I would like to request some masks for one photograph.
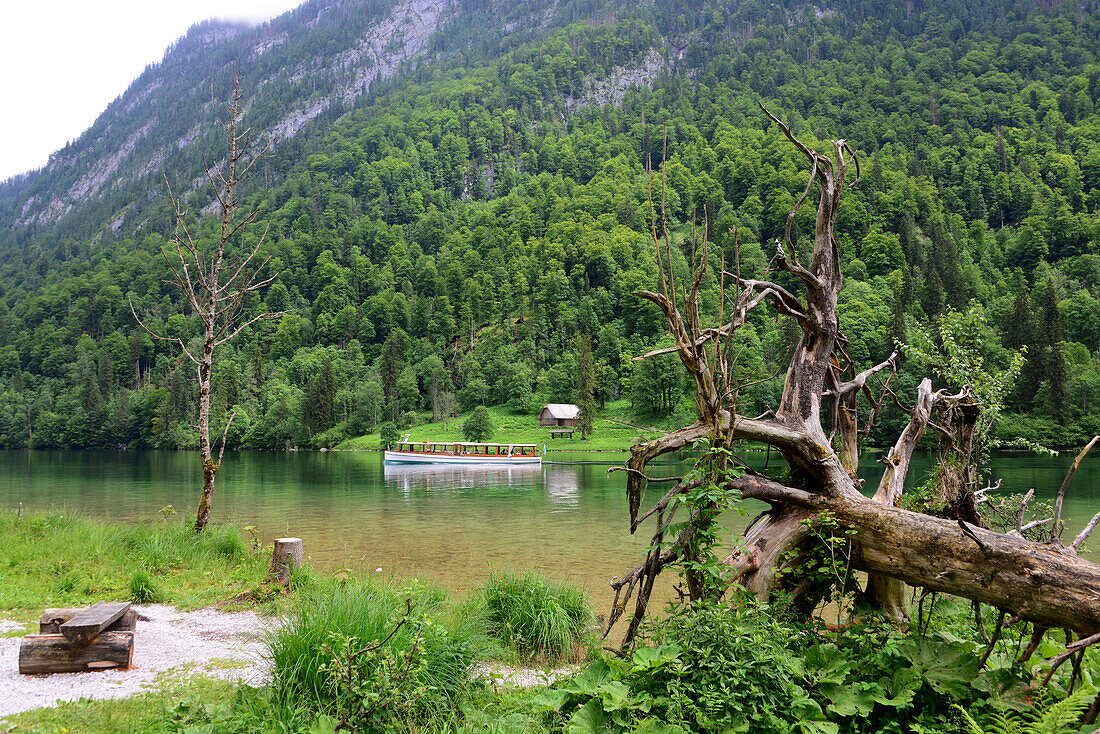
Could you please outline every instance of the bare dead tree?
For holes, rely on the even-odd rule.
[[[726,582],[765,599],[782,586],[799,609],[813,610],[821,590],[799,578],[796,568],[814,517],[827,512],[851,533],[851,567],[867,572],[866,598],[899,624],[908,621],[904,584],[961,596],[1041,629],[1069,629],[1081,635],[1072,652],[1096,641],[1100,625],[1100,567],[1077,556],[1082,537],[1067,548],[1055,540],[1042,544],[1023,538],[1020,532],[998,533],[971,522],[976,480],[971,459],[976,400],[970,385],[953,394],[922,379],[913,405],[907,405],[890,388],[897,355],[859,373],[847,354],[836,310],[842,283],[839,248],[833,229],[844,188],[859,182],[859,158],[845,140],[833,141],[831,155],[820,154],[800,141],[785,124],[762,106],[763,111],[810,163],[809,182],[790,215],[767,272],[787,273],[799,286],[792,290],[774,282],[723,270],[718,322],[708,325],[701,319],[699,286],[708,266],[706,234],[694,245],[689,284],[678,284],[673,274],[672,247],[667,229],[653,216],[661,292],[639,291],[634,294],[657,305],[666,320],[676,346],[652,351],[638,359],[675,352],[694,383],[699,420],[672,433],[633,447],[625,467],[631,530],[653,516],[657,522],[651,550],[640,565],[611,583],[615,595],[604,636],[635,602],[623,643],[629,644],[645,614],[654,580],[663,568],[682,560],[695,520],[680,524],[679,538],[666,539],[677,497],[693,490],[694,474],[663,480],[658,501],[642,509],[648,486],[658,481],[645,473],[650,460],[704,441],[726,447],[738,440],[761,442],[781,455],[787,468],[782,480],[745,468],[722,477],[725,488],[743,498],[763,499],[770,507],[751,523],[739,548],[725,559]],[[740,414],[723,347],[745,323],[749,311],[769,303],[779,317],[794,319],[801,333],[788,364],[779,407],[759,417]],[[900,508],[911,457],[925,431],[932,430],[962,456],[960,471],[951,478],[953,497],[966,496],[956,517],[936,517]],[[855,402],[860,395],[868,398],[875,418],[889,398],[911,418],[882,461],[884,468],[873,498],[864,495],[856,478],[859,429]],[[792,221],[817,187],[812,253],[808,263],[801,262],[791,235]],[[849,167],[855,166],[855,180],[849,183]],[[1085,532],[1100,523],[1100,514]]]
[[[241,184],[254,165],[264,154],[268,146],[255,150],[249,128],[242,128],[244,104],[239,68],[235,75],[231,95],[218,122],[227,135],[228,149],[223,159],[211,166],[203,155],[204,171],[216,199],[220,222],[217,242],[208,243],[193,235],[188,226],[186,209],[165,178],[167,193],[176,219],[170,248],[163,248],[161,253],[171,273],[166,282],[178,288],[202,326],[202,351],[195,350],[182,338],[162,335],[147,326],[138,315],[131,300],[130,307],[137,323],[155,338],[176,343],[182,355],[196,366],[199,389],[198,421],[193,427],[199,432],[199,449],[203,470],[203,486],[195,521],[195,531],[202,531],[208,523],[216,475],[223,457],[228,432],[235,413],[230,415],[224,427],[216,461],[210,436],[211,383],[214,352],[257,321],[278,317],[279,313],[267,312],[245,317],[246,297],[269,284],[275,276],[261,278],[260,274],[270,258],[255,262],[267,235],[267,228],[246,253],[235,256],[227,250],[241,230],[256,221],[260,207],[250,208],[242,214]]]

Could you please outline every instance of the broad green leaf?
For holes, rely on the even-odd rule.
[[[585,668],[577,675],[570,679],[560,687],[564,692],[595,695],[600,685],[611,679],[611,669],[606,661],[598,660]]]
[[[827,706],[828,710],[840,716],[864,716],[870,713],[874,706],[874,695],[872,691],[864,689],[862,685],[844,685],[832,683],[822,683],[817,688],[832,702]]]
[[[625,708],[629,704],[630,691],[628,687],[620,681],[608,681],[600,686],[598,690],[598,695],[602,705],[603,710],[608,712],[615,711]]]
[[[963,698],[970,689],[970,684],[978,674],[978,658],[949,644],[932,640],[920,640],[912,639],[898,648],[920,674],[922,679],[937,692],[956,698]]]
[[[637,668],[655,668],[668,663],[676,661],[681,651],[680,646],[673,644],[666,644],[656,647],[644,647],[636,649],[632,656],[632,663]]]
[[[690,734],[678,725],[665,723],[653,718],[645,718],[632,732],[632,734]]]
[[[800,721],[798,723],[800,734],[838,734],[839,729],[838,724],[826,721]]]
[[[548,689],[532,698],[531,702],[536,711],[559,711],[565,704],[572,694],[567,691],[559,689]]]
[[[920,671],[910,667],[896,669],[891,678],[880,678],[880,690],[874,693],[874,701],[882,705],[900,709],[908,707],[922,684]]]
[[[835,644],[827,643],[810,647],[806,652],[804,674],[811,682],[818,683],[823,682],[842,683],[851,670],[851,663]]]
[[[797,698],[791,701],[790,712],[797,720],[814,721],[822,721],[826,718],[819,704],[814,700],[807,698]]]
[[[579,709],[575,713],[568,723],[565,729],[566,734],[599,734],[605,730],[606,717],[598,699],[592,699]]]

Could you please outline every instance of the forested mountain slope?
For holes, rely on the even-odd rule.
[[[736,226],[741,271],[762,270],[806,181],[805,166],[756,107],[758,99],[788,120],[807,142],[843,136],[861,153],[862,182],[843,202],[837,228],[846,275],[841,317],[853,359],[872,365],[921,325],[952,309],[965,312],[995,366],[1026,344],[1028,362],[1012,395],[1004,435],[1067,445],[1100,429],[1100,252],[1100,4],[888,3],[547,3],[343,3],[315,1],[258,29],[200,25],[139,79],[80,140],[57,154],[47,169],[0,186],[0,363],[0,446],[174,446],[191,444],[192,374],[167,344],[151,340],[132,320],[126,297],[160,329],[188,338],[194,332],[159,254],[172,223],[155,181],[163,172],[180,191],[197,182],[201,151],[215,146],[208,86],[224,89],[237,57],[253,99],[247,123],[275,138],[274,152],[252,180],[251,199],[262,206],[275,282],[250,308],[288,312],[279,321],[256,324],[222,355],[215,382],[218,413],[238,409],[231,442],[241,446],[327,445],[391,419],[407,425],[425,412],[505,402],[518,412],[573,398],[578,334],[591,336],[600,399],[628,394],[642,417],[674,410],[684,396],[678,363],[629,360],[661,339],[657,315],[630,293],[655,281],[646,162],[663,167],[667,212],[676,241],[707,221],[715,259],[733,260]],[[794,338],[759,309],[745,330],[737,369],[747,378],[766,377],[782,365]],[[761,410],[776,403],[777,380],[764,380],[742,395]],[[199,188],[187,195],[191,211],[201,212],[211,198]],[[903,396],[912,391],[914,371],[907,366],[897,382]],[[810,212],[796,219],[796,230],[813,226]]]

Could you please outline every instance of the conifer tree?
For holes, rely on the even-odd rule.
[[[579,410],[577,425],[583,440],[593,433],[596,407],[595,394],[596,383],[595,376],[595,367],[590,338],[587,334],[582,334],[577,339],[577,360],[576,399]]]

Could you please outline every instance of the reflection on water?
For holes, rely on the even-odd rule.
[[[444,492],[452,490],[501,485],[510,487],[535,485],[537,477],[543,472],[542,466],[530,465],[504,466],[476,465],[383,464],[383,476],[387,487],[398,487],[407,496],[416,491],[431,492]]]
[[[226,455],[213,504],[213,519],[255,525],[266,540],[287,534],[303,538],[312,563],[323,568],[383,569],[382,574],[416,575],[460,591],[480,584],[493,567],[535,568],[585,587],[601,605],[608,600],[608,580],[639,563],[652,530],[647,524],[635,537],[628,533],[623,474],[607,475],[607,465],[589,464],[498,467],[384,466],[378,452],[252,452]],[[202,477],[196,455],[182,452],[23,452],[0,452],[0,506],[73,510],[118,520],[157,520],[161,508],[171,504],[184,518],[192,515]],[[1052,497],[1073,458],[1071,454],[1052,459],[1023,455],[995,456],[992,478],[1003,477],[1005,492],[1022,492],[1035,486],[1039,497]],[[1100,506],[1100,459],[1089,457],[1078,471],[1066,500],[1067,536],[1082,526]],[[916,456],[910,487],[922,481],[932,464],[932,456]],[[763,505],[747,503],[748,516],[729,519],[731,530],[739,531]],[[870,457],[863,462],[868,487],[877,484],[877,466]],[[682,471],[686,465],[666,464],[654,469],[669,474]],[[763,463],[763,454],[749,454],[750,463]],[[608,461],[622,461],[623,454],[608,454]],[[577,459],[592,460],[593,454],[577,454]]]

